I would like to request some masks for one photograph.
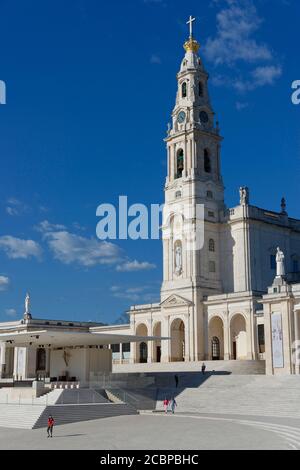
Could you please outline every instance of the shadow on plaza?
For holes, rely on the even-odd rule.
[[[116,389],[112,391],[127,403],[138,409],[149,410],[157,410],[157,404],[162,402],[165,399],[172,400],[170,399],[175,398],[182,393],[188,388],[199,388],[208,380],[214,376],[227,376],[232,374],[228,371],[206,371],[204,375],[201,370],[200,371],[184,372],[166,372],[144,373],[142,374],[143,378],[150,378],[153,380],[151,385],[139,388],[140,387],[130,387],[122,388],[122,391]]]

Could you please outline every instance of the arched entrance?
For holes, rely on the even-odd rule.
[[[217,316],[211,319],[209,323],[209,348],[208,352],[210,360],[224,360],[224,325],[222,319]]]
[[[148,346],[147,342],[144,341],[136,343],[136,362],[139,363],[146,363],[148,358]],[[136,335],[139,336],[148,336],[148,330],[146,325],[144,324],[140,324],[136,329]]]
[[[147,363],[148,353],[148,348],[147,343],[143,342],[141,342],[139,348],[139,358],[140,358],[139,362],[142,363]]]
[[[240,360],[247,359],[247,340],[246,321],[243,315],[237,313],[231,320],[230,325],[231,347],[231,358],[234,360]]]
[[[185,359],[185,327],[184,323],[181,319],[177,319],[172,322],[170,335],[171,337],[171,362],[183,362]]]
[[[161,362],[161,340],[157,340],[153,341],[153,361],[156,362]],[[157,322],[154,326],[153,331],[153,336],[157,337],[161,337],[161,322]]]
[[[212,360],[220,360],[220,342],[218,337],[213,337],[212,340]]]

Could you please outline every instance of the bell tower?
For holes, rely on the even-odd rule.
[[[193,38],[193,23],[196,19],[191,17],[188,22],[190,30],[189,38],[184,44],[185,53],[177,77],[178,87],[175,106],[172,113],[172,123],[168,128],[167,136],[165,140],[167,148],[168,170],[165,188],[165,206],[170,214],[174,213],[174,217],[169,219],[171,227],[163,226],[164,278],[162,288],[162,301],[175,292],[194,302],[192,291],[197,290],[199,299],[206,295],[211,295],[223,292],[220,277],[219,237],[221,216],[224,210],[224,188],[222,180],[220,162],[221,142],[220,129],[209,97],[208,84],[209,76],[205,69],[199,54],[200,44]],[[194,207],[201,204],[204,209],[204,244],[202,250],[192,251],[187,249],[184,237],[175,240],[176,236],[164,237],[165,232],[178,223],[178,208],[187,205]]]

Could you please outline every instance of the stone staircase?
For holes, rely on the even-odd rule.
[[[157,392],[157,398],[156,411],[163,411],[163,401],[166,397],[169,398],[175,397],[178,406],[176,411],[181,412],[202,413],[227,414],[243,415],[274,416],[300,418],[300,376],[289,376],[275,377],[271,376],[223,375],[209,375],[199,387],[180,388],[159,388]]]
[[[4,404],[0,404],[0,427],[13,428],[28,429],[32,429],[44,411],[46,406],[42,405],[32,405]]]
[[[104,403],[100,404],[93,404],[71,405],[58,405],[46,407],[32,428],[41,428],[47,426],[47,420],[49,415],[53,416],[56,425],[60,425],[77,422],[84,421],[107,418],[126,415],[134,415],[138,414],[137,410],[127,404],[121,403]]]
[[[137,414],[137,409],[125,403],[111,403],[107,398],[104,391],[98,390],[98,391],[86,389],[72,390],[55,389],[48,394],[34,400],[24,399],[20,403],[16,401],[10,404],[4,403],[0,405],[0,427],[27,429],[46,427],[48,417],[50,414],[54,417],[56,425],[117,416]],[[5,392],[0,389],[0,393]]]

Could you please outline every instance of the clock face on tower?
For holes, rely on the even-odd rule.
[[[182,124],[185,120],[186,119],[186,115],[184,111],[181,111],[178,115],[177,119],[178,123]]]
[[[200,122],[203,124],[207,124],[209,120],[208,114],[204,111],[201,111],[200,114]]]

